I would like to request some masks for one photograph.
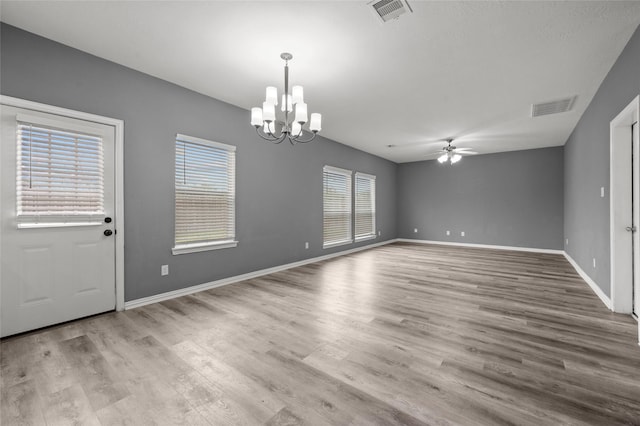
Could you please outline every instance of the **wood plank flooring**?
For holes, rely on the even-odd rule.
[[[504,425],[629,425],[640,424],[640,348],[637,344],[637,325],[631,317],[609,312],[561,255],[398,243],[119,313],[110,313],[10,338],[1,341],[1,425],[33,424],[132,425],[260,425]]]

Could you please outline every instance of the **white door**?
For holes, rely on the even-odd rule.
[[[633,270],[632,313],[637,319],[640,312],[640,234],[638,230],[640,226],[640,146],[638,130],[638,121],[632,125],[632,185],[633,191],[632,195],[633,199],[632,216],[633,225],[632,226],[635,230],[633,233]]]
[[[114,149],[114,127],[106,125],[2,105],[1,109],[0,176],[0,336],[6,336],[115,309],[115,256]]]

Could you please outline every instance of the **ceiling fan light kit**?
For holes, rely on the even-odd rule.
[[[440,163],[444,163],[448,161],[449,160],[451,164],[454,164],[461,160],[462,156],[458,154],[445,153],[437,159]]]
[[[438,162],[442,164],[448,161],[452,164],[459,162],[462,158],[461,154],[456,153],[456,147],[451,145],[454,139],[448,139],[445,141],[449,144],[443,148],[443,154],[438,157]]]
[[[321,114],[315,113],[308,115],[307,105],[304,101],[303,86],[293,86],[290,94],[289,89],[289,76],[288,61],[294,57],[290,54],[285,52],[279,56],[285,61],[284,76],[284,92],[282,96],[280,109],[284,116],[284,120],[278,121],[276,115],[276,107],[278,103],[277,87],[272,86],[266,87],[266,96],[261,108],[255,107],[251,109],[251,123],[256,129],[257,134],[264,139],[279,144],[286,139],[293,145],[297,143],[307,143],[312,141],[321,129]],[[309,131],[313,134],[305,139],[303,126],[309,121]],[[276,122],[280,127],[279,132],[276,125]],[[289,117],[293,112],[293,118]]]

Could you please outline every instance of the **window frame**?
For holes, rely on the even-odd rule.
[[[354,183],[353,187],[354,193],[354,201],[355,205],[354,212],[354,237],[356,242],[377,238],[376,219],[376,176],[370,174],[359,172],[355,172],[354,177]],[[357,181],[359,177],[370,181],[370,188],[372,189],[370,197],[371,205],[372,229],[370,233],[358,235],[357,233],[358,211],[358,198]]]
[[[177,134],[174,140],[174,221],[174,246],[171,254],[176,255],[235,247],[238,245],[236,229],[236,163],[235,146],[182,134]],[[222,240],[201,241],[188,243],[176,243],[176,222],[178,205],[177,204],[177,197],[178,187],[176,184],[176,175],[178,170],[175,166],[176,160],[178,153],[178,145],[181,143],[189,143],[209,147],[214,149],[223,150],[233,153],[233,158],[232,171],[227,170],[227,174],[233,178],[232,193],[233,205],[231,209],[232,213],[231,222],[233,233],[232,237]]]
[[[323,216],[323,249],[335,247],[343,245],[354,243],[353,234],[353,171],[332,166],[326,165],[323,168]],[[338,175],[344,176],[348,185],[347,193],[349,198],[348,202],[349,210],[348,212],[349,216],[349,230],[347,238],[328,242],[325,241],[324,233],[325,231],[325,211],[326,207],[325,202],[325,177],[326,173],[332,173]]]
[[[77,118],[67,117],[45,117],[28,113],[19,112],[15,117],[16,135],[21,126],[30,126],[54,133],[67,133],[71,135],[77,135],[98,140],[98,165],[101,172],[98,189],[102,192],[99,198],[100,210],[94,212],[64,213],[44,213],[40,214],[20,212],[20,198],[19,194],[23,189],[16,180],[16,204],[15,208],[16,228],[21,229],[96,226],[101,225],[107,213],[105,209],[104,201],[112,192],[107,193],[108,183],[108,178],[105,173],[104,164],[109,161],[109,154],[104,149],[105,136],[104,130],[86,123],[79,123]],[[16,136],[16,152],[18,156],[16,160],[16,168],[20,168],[21,164],[20,154],[22,147],[22,141]],[[21,171],[16,169],[18,179]]]

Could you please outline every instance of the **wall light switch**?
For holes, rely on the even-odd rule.
[[[168,275],[169,273],[169,266],[167,265],[162,265],[161,268],[161,275],[164,276]]]
[[[450,231],[448,230],[446,230],[446,235],[449,236],[450,235]]]
[[[461,231],[461,237],[464,237],[465,236],[465,232],[463,231]]]
[[[418,231],[418,229],[416,228],[414,228],[414,233],[417,233]]]
[[[605,196],[605,189],[606,188],[602,187],[600,189],[600,196],[603,197]]]
[[[309,249],[309,242],[305,242],[305,249]]]

